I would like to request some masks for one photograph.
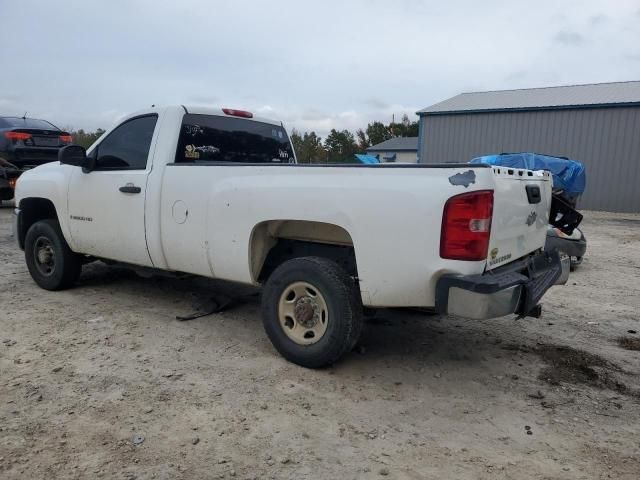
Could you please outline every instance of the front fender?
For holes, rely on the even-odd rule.
[[[72,168],[77,168],[66,165],[61,165],[57,162],[52,162],[24,172],[18,179],[15,191],[15,203],[17,208],[20,209],[25,199],[44,199],[50,201],[54,206],[61,229],[66,241],[73,251],[74,247],[70,233],[67,196],[69,180]]]

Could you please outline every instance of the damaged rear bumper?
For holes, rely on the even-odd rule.
[[[463,276],[457,275],[443,275],[438,281],[436,288],[436,309],[438,313],[454,315],[474,319],[486,319],[515,314],[523,317],[530,315],[537,316],[539,308],[538,303],[544,294],[552,285],[566,282],[569,271],[569,257],[562,258],[556,250],[529,256],[483,274]]]

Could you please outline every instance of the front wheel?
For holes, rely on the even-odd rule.
[[[79,277],[82,266],[82,260],[81,256],[71,251],[65,240],[57,220],[46,219],[36,222],[28,230],[25,240],[25,258],[28,269],[35,282],[42,288],[48,290],[61,290],[71,287]]]
[[[319,368],[334,363],[353,347],[359,336],[362,326],[362,307],[355,282],[339,265],[328,259],[317,257],[303,257],[290,260],[279,266],[270,276],[265,286],[262,297],[262,313],[264,328],[274,347],[289,361],[308,368]]]

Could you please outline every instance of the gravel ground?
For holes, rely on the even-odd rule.
[[[240,288],[201,280],[147,279],[97,263],[86,267],[76,289],[55,293],[39,290],[31,280],[10,232],[11,208],[1,208],[0,219],[0,479],[80,478],[165,479],[249,478],[544,479],[640,479],[640,351],[627,349],[638,347],[640,332],[640,216],[587,212],[584,227],[589,243],[588,256],[566,286],[554,287],[544,299],[543,318],[519,320],[509,317],[481,322],[385,310],[367,322],[360,345],[337,366],[313,372],[288,363],[277,355],[262,330],[257,297]],[[191,312],[192,293],[201,294],[214,289],[244,296],[243,303],[223,313],[187,322],[177,322],[174,316]]]

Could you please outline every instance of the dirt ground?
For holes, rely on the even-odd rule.
[[[86,267],[76,289],[54,293],[37,289],[11,236],[11,208],[0,208],[0,479],[104,478],[145,479],[271,478],[518,479],[640,479],[640,351],[636,351],[640,331],[640,215],[616,215],[587,212],[584,227],[589,243],[588,256],[566,286],[555,287],[545,296],[542,319],[516,320],[512,317],[480,322],[386,310],[367,322],[357,350],[331,369],[312,371],[287,363],[274,351],[262,329],[257,296],[245,296],[244,303],[225,312],[187,322],[177,322],[174,316],[191,312],[192,293],[204,294],[214,288],[244,296],[241,288],[202,281],[157,278],[147,279],[97,263]]]

